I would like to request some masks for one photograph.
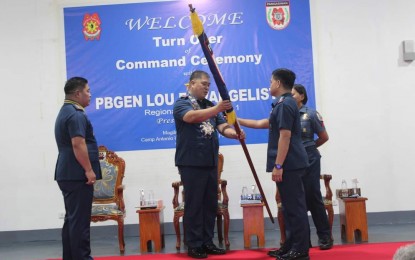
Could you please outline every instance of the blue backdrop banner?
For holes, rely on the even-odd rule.
[[[172,112],[174,101],[186,92],[185,84],[193,70],[209,70],[196,36],[192,32],[187,1],[174,1],[170,2],[160,2],[64,8],[66,64],[68,78],[75,76],[81,76],[88,79],[92,94],[91,104],[86,110],[93,124],[96,137],[99,143],[118,151],[175,148],[176,134]],[[209,38],[218,66],[221,71],[238,117],[256,119],[267,118],[271,108],[272,99],[269,93],[269,84],[273,69],[284,67],[293,70],[297,75],[296,83],[302,84],[307,88],[309,96],[308,106],[315,107],[314,85],[309,1],[216,0],[200,1],[193,3],[204,25],[205,31]],[[262,131],[245,129],[248,144],[268,142],[266,130]],[[215,103],[219,100],[219,94],[212,78],[212,85],[207,98]],[[220,138],[221,145],[238,144],[236,140]]]

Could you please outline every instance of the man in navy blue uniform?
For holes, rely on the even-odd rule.
[[[55,125],[55,137],[59,152],[55,172],[55,178],[63,195],[66,213],[62,230],[63,260],[81,260],[92,259],[90,245],[90,222],[93,194],[93,185],[97,179],[101,179],[101,172],[98,154],[98,149],[97,142],[94,136],[92,125],[85,113],[84,108],[89,105],[91,96],[87,80],[80,77],[73,77],[67,81],[64,88],[65,96],[65,101],[57,117]]]
[[[209,91],[210,85],[210,75],[203,71],[194,71],[190,77],[187,94],[176,101],[174,105],[174,116],[177,135],[176,145],[175,164],[178,168],[184,188],[185,196],[185,210],[183,219],[184,229],[189,256],[195,258],[206,258],[208,254],[225,254],[226,250],[216,247],[213,243],[215,221],[218,203],[217,199],[218,171],[217,167],[219,146],[217,130],[225,137],[234,139],[245,138],[243,132],[239,137],[235,130],[227,124],[221,112],[228,110],[232,107],[230,100],[220,101],[215,105],[205,98]]]
[[[267,172],[272,172],[272,180],[276,182],[281,196],[285,224],[287,237],[283,247],[270,253],[278,259],[283,260],[309,260],[309,227],[303,179],[306,173],[306,167],[308,167],[308,159],[307,154],[301,140],[301,134],[300,115],[296,103],[291,94],[295,79],[295,73],[287,69],[278,69],[273,71],[270,84],[270,92],[272,96],[276,97],[275,101],[272,105],[272,109],[269,118],[260,120],[238,119],[241,125],[253,128],[269,128],[268,146],[267,153]]]

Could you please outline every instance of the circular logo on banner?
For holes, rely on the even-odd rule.
[[[96,39],[99,40],[101,31],[100,25],[101,23],[100,19],[97,13],[95,13],[91,15],[87,14],[84,15],[83,24],[83,33],[86,41],[87,40],[92,40]]]
[[[289,1],[279,1],[277,2],[266,2],[266,17],[268,25],[272,28],[276,30],[281,30],[287,27],[290,21],[290,8]]]

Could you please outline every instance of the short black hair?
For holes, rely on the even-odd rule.
[[[189,82],[195,79],[199,79],[203,77],[204,76],[208,78],[210,78],[209,74],[206,72],[201,70],[197,70],[193,72],[192,73],[190,77]]]
[[[304,96],[304,98],[302,102],[304,106],[307,103],[308,99],[307,92],[304,86],[300,84],[294,84],[294,87],[293,88],[300,94]]]
[[[272,75],[275,80],[280,80],[285,89],[291,90],[293,87],[296,77],[295,73],[292,71],[288,69],[282,68],[278,69],[277,69],[272,72]]]
[[[64,89],[65,94],[73,94],[76,90],[80,90],[84,89],[87,83],[88,83],[87,79],[80,77],[73,77],[66,81],[66,83]]]

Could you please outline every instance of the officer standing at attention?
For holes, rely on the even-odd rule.
[[[55,179],[63,195],[66,213],[62,230],[63,260],[77,259],[78,260],[88,260],[92,259],[90,245],[90,222],[93,194],[93,185],[97,179],[101,179],[101,171],[99,159],[97,142],[94,136],[92,125],[85,113],[84,108],[89,105],[91,96],[87,80],[80,77],[73,77],[67,81],[64,88],[65,96],[65,100],[56,119],[55,128],[55,137],[59,152],[55,172]]]
[[[226,137],[236,139],[245,137],[243,131],[239,137],[234,128],[227,124],[221,112],[228,110],[233,106],[229,100],[221,100],[216,105],[205,98],[209,92],[210,84],[210,75],[203,71],[197,70],[191,74],[187,90],[187,95],[182,97],[175,102],[173,112],[177,134],[175,164],[178,168],[184,188],[184,193],[185,202],[183,222],[188,254],[191,258],[206,258],[208,254],[225,254],[226,250],[216,247],[213,243],[214,229],[218,203],[217,197],[218,179],[218,160],[219,144],[217,131]]]
[[[309,165],[305,179],[304,177],[307,207],[311,214],[317,231],[318,239],[319,237],[318,243],[321,250],[326,250],[332,248],[333,242],[328,218],[322,198],[320,186],[320,179],[321,167],[320,160],[321,156],[317,148],[328,141],[329,137],[324,125],[323,120],[319,113],[315,110],[306,106],[308,99],[306,90],[304,86],[299,84],[295,84],[292,91],[293,98],[296,100],[300,113],[302,141],[308,155]],[[318,139],[314,140],[314,135],[317,134]]]
[[[269,119],[256,120],[244,119],[238,119],[241,125],[252,128],[269,128],[268,146],[267,153],[267,172],[272,172],[272,180],[277,182],[277,187],[280,192],[287,234],[287,238],[284,246],[279,249],[274,251],[274,256],[280,260],[309,260],[309,227],[303,178],[306,174],[306,169],[308,166],[308,161],[307,154],[301,140],[301,128],[299,111],[296,103],[291,94],[296,76],[293,72],[287,69],[277,69],[272,72],[270,91],[271,95],[276,98],[273,104]]]

